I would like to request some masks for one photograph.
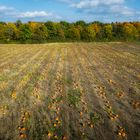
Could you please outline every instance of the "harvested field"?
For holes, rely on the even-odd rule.
[[[140,140],[140,45],[135,43],[57,43],[38,45],[0,45],[0,140],[17,140],[21,139],[30,140],[101,140],[119,140],[123,139],[128,140]]]

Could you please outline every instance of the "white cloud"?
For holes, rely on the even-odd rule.
[[[20,12],[15,15],[16,17],[21,18],[29,18],[42,17],[47,17],[52,16],[52,13],[51,13],[44,11],[29,11],[25,12]]]
[[[127,16],[132,16],[136,14],[140,13],[140,12],[132,9],[126,6],[125,5],[125,0],[80,0],[76,2],[73,1],[75,0],[60,0],[58,1],[68,2],[72,2],[69,5],[74,8],[78,9],[78,11],[84,12],[89,14],[90,13],[96,15],[105,15],[109,14],[107,15],[115,14]]]
[[[71,6],[81,9],[79,8],[91,8],[103,5],[106,6],[118,4],[120,4],[124,3],[124,0],[80,0],[80,1],[76,3],[74,1],[73,4]]]
[[[121,14],[127,16],[132,16],[136,14],[137,12],[131,9],[126,6],[118,5],[114,5],[110,7],[110,10],[111,12]]]
[[[5,12],[14,10],[14,8],[5,6],[0,6],[0,12]]]
[[[27,19],[40,18],[42,19],[43,18],[45,19],[46,17],[50,19],[56,20],[60,20],[62,17],[58,15],[53,12],[41,11],[36,11],[38,10],[34,11],[24,11],[22,12],[19,10],[11,7],[3,6],[0,5],[0,16],[4,18],[6,17],[9,18]]]
[[[42,19],[46,20],[46,16],[48,20],[57,20],[57,21],[62,19],[64,20],[68,20],[70,21],[74,19],[75,20],[82,19],[87,21],[88,19],[89,21],[96,20],[103,20],[107,21],[108,20],[112,21],[122,19],[138,19],[139,16],[140,18],[140,10],[132,9],[131,8],[126,6],[126,0],[57,0],[57,1],[66,3],[73,12],[75,12],[75,16],[73,15],[68,17],[66,12],[66,16],[64,12],[63,18],[55,13],[58,11],[45,11],[45,9],[41,11],[36,10],[34,11],[21,11],[17,9],[11,8],[13,7],[1,6],[0,4],[0,17],[5,18],[21,19],[26,20],[34,20],[38,19],[38,20]],[[55,2],[56,2],[56,0],[52,0]]]

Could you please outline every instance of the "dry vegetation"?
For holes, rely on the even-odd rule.
[[[0,140],[16,140],[20,139],[29,140],[91,140],[118,140],[122,139],[129,140],[140,140],[140,45],[132,43],[67,43],[61,44],[53,43],[55,44],[33,45],[0,45]]]

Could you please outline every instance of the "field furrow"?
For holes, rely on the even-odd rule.
[[[127,43],[111,42],[109,43],[59,43],[23,45],[0,45],[0,128],[0,140],[98,140],[139,140],[140,138],[140,58],[140,46],[135,43]]]

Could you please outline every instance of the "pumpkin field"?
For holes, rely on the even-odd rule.
[[[111,42],[109,43],[67,43],[27,44],[10,44],[0,45],[0,140],[123,140],[140,140],[140,43],[129,43]]]

